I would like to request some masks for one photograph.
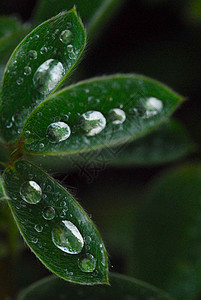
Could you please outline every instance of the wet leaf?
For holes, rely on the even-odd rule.
[[[98,0],[94,1],[88,0],[67,0],[69,1],[61,0],[54,1],[48,0],[39,0],[34,13],[33,20],[37,23],[41,22],[48,18],[49,18],[65,9],[71,9],[75,4],[77,10],[87,27],[88,36],[94,35],[96,39],[98,31],[111,19],[111,17],[125,1],[121,0]]]
[[[16,222],[24,239],[31,249],[46,267],[58,276],[70,281],[85,284],[93,284],[108,283],[107,272],[108,267],[106,250],[99,234],[93,223],[75,199],[59,184],[40,169],[25,161],[17,161],[13,167],[6,169],[4,174],[5,188],[10,199],[9,204]]]
[[[65,89],[50,97],[36,108],[27,120],[23,129],[22,140],[24,144],[24,151],[36,154],[58,155],[65,154],[72,154],[101,149],[106,148],[110,151],[110,147],[127,143],[140,137],[150,132],[162,122],[169,117],[183,100],[180,96],[161,84],[148,78],[136,75],[117,75],[87,80]]]
[[[75,9],[62,13],[45,22],[32,31],[21,43],[13,53],[7,65],[2,82],[1,95],[0,122],[1,134],[6,141],[11,142],[15,142],[18,137],[26,119],[35,106],[46,98],[48,94],[53,93],[72,70],[78,61],[84,49],[86,41],[86,35],[81,21],[77,15]]]
[[[65,282],[60,279],[53,276],[50,276],[35,283],[21,293],[18,300],[36,300],[34,299],[43,300],[48,299],[52,300],[59,299],[67,299],[72,298],[76,300],[79,299],[87,299],[91,300],[98,299],[96,300],[109,299],[107,300],[116,299],[126,300],[129,299],[139,299],[148,300],[152,299],[163,300],[169,300],[173,299],[164,292],[154,287],[136,279],[118,274],[110,273],[110,282],[111,286],[95,286],[97,287],[79,286],[75,285]]]
[[[201,214],[200,210],[201,204],[201,166],[198,164],[190,166],[188,165],[170,171],[162,175],[161,174],[159,179],[155,181],[152,187],[149,191],[145,201],[137,212],[137,219],[135,227],[136,233],[134,243],[135,250],[133,258],[136,262],[135,266],[134,275],[169,292],[178,299],[197,299],[201,291],[201,254],[200,256],[201,242],[200,236],[201,228]]]

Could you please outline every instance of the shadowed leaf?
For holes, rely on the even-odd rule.
[[[51,299],[49,300],[62,299],[69,299],[71,298],[75,300],[80,299],[99,300],[106,299],[108,300],[115,299],[124,300],[133,299],[151,300],[149,299],[166,300],[174,300],[172,298],[162,291],[154,287],[136,279],[121,275],[120,274],[110,273],[110,280],[111,286],[100,286],[92,287],[72,285],[52,276],[43,279],[32,285],[20,294],[18,300],[36,300],[34,299],[42,300]]]

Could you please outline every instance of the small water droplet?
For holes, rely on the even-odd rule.
[[[122,109],[116,108],[112,109],[109,112],[109,119],[111,120],[112,124],[121,124],[126,120],[126,116],[125,112]]]
[[[44,147],[44,144],[42,143],[40,143],[39,147],[41,151]]]
[[[17,84],[20,85],[22,84],[24,80],[23,79],[22,77],[19,77],[16,81]]]
[[[38,232],[42,232],[43,228],[43,226],[36,224],[34,227],[34,229]]]
[[[37,59],[37,52],[34,50],[30,50],[28,53],[29,58],[32,59]]]
[[[56,122],[51,124],[50,124],[47,129],[47,133],[46,134],[50,142],[54,143],[58,143],[67,139],[68,139],[71,133],[71,129],[70,128],[66,123],[62,122]]]
[[[48,50],[46,46],[42,46],[44,47],[41,47],[40,52],[42,54],[47,53]]]
[[[72,222],[66,220],[59,223],[53,228],[52,233],[52,240],[56,247],[67,253],[72,254],[77,254],[81,252],[84,245],[84,241],[82,236],[77,228]]]
[[[42,191],[40,186],[34,181],[26,181],[28,182],[24,182],[21,187],[20,192],[21,195],[23,200],[30,204],[38,204],[36,203],[40,202],[42,195]]]
[[[89,111],[81,115],[81,126],[83,130],[87,133],[87,136],[93,136],[99,133],[105,128],[106,124],[106,120],[102,113],[101,113],[97,111]]]
[[[78,261],[78,265],[80,269],[84,272],[93,272],[95,270],[96,266],[96,262],[97,262],[96,258],[92,255],[88,253],[87,253],[81,257]]]
[[[35,244],[38,242],[38,238],[34,237],[30,240]]]
[[[50,220],[54,219],[55,215],[55,209],[53,207],[49,206],[45,208],[42,213],[44,219],[49,220]]]
[[[24,75],[27,76],[31,74],[32,70],[30,66],[25,66],[24,69]]]
[[[5,122],[6,128],[11,128],[13,126],[13,122],[9,120],[8,120]]]
[[[66,216],[66,212],[67,214],[68,209],[63,209],[60,214],[61,219],[62,218],[65,218]]]
[[[69,30],[65,30],[61,32],[60,37],[60,41],[65,44],[69,44],[71,42],[72,38],[72,32]]]
[[[65,73],[64,67],[63,67],[62,63],[57,60],[53,59],[48,59],[50,60],[45,61],[36,71],[34,75],[33,80],[35,86],[39,91],[42,94],[47,94],[51,92],[57,85],[61,80]]]

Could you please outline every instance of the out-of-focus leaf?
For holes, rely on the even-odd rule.
[[[15,17],[11,17],[4,16],[0,17],[0,64],[5,64],[10,56],[12,52],[17,45],[26,35],[29,31],[30,26],[28,24],[24,25]]]
[[[79,299],[100,300],[105,299],[109,300],[114,299],[124,300],[133,299],[139,299],[148,300],[152,299],[163,300],[174,299],[168,295],[164,292],[148,284],[133,278],[114,273],[110,273],[110,280],[111,286],[98,286],[94,287],[84,286],[79,286],[75,285],[65,282],[58,278],[50,276],[37,282],[22,292],[19,296],[18,300],[43,300],[50,299],[48,300],[63,299],[70,299],[70,298],[75,300]]]
[[[50,0],[39,0],[34,14],[33,19],[36,23],[40,23],[46,19],[51,17],[57,13],[61,12],[62,10],[71,9],[73,5],[75,5],[80,15],[87,27],[88,36],[90,37],[93,34],[95,38],[96,38],[102,26],[106,24],[114,13],[118,10],[125,0],[98,0],[94,1],[88,0],[67,0],[69,1],[61,0],[54,1]]]
[[[15,17],[0,16],[0,42],[1,44],[1,39],[9,35],[18,30],[21,26],[21,22]]]
[[[167,163],[181,158],[188,154],[193,150],[195,146],[190,138],[188,133],[181,123],[172,120],[163,124],[158,128],[148,135],[128,145],[119,152],[115,153],[115,147],[110,153],[106,152],[104,157],[105,161],[109,160],[109,164],[120,166],[141,165],[154,165]]]
[[[39,105],[32,113],[26,122],[23,131],[21,139],[24,144],[24,151],[35,154],[53,155],[72,154],[96,150],[110,147],[132,141],[150,132],[173,113],[183,99],[177,94],[160,83],[152,80],[148,78],[136,75],[117,75],[87,80],[65,89],[53,95]]]
[[[21,43],[16,49],[12,55],[7,65],[2,82],[1,95],[0,120],[1,134],[6,141],[11,142],[15,142],[23,126],[24,122],[34,107],[51,93],[55,91],[61,83],[70,73],[78,61],[84,49],[86,41],[86,35],[81,21],[77,15],[75,8],[70,11],[62,13],[43,23],[31,32]]]
[[[147,201],[143,202],[141,207],[137,212],[137,220],[135,226],[136,233],[134,243],[135,250],[133,258],[136,262],[133,274],[139,278],[157,286],[169,292],[177,297],[177,299],[197,299],[201,291],[201,239],[200,239],[201,225],[201,164],[194,166],[186,166],[169,171],[159,178],[148,192]]]
[[[4,174],[5,189],[10,199],[9,204],[16,222],[24,239],[32,250],[45,266],[58,276],[70,281],[85,284],[95,284],[108,283],[108,271],[107,254],[101,238],[93,223],[75,199],[59,184],[40,169],[25,161],[17,161],[13,166],[7,169]]]
[[[194,23],[201,25],[201,1],[199,0],[186,0],[185,10],[185,14],[188,19],[189,20]]]

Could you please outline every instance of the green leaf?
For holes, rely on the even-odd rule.
[[[72,11],[62,13],[40,25],[29,34],[21,43],[13,53],[9,61],[2,81],[1,96],[0,121],[1,134],[6,141],[11,142],[15,142],[26,119],[35,106],[46,98],[48,94],[53,93],[61,83],[69,74],[75,66],[81,55],[85,46],[86,40],[86,35],[81,21],[77,15],[75,9],[70,10]]]
[[[23,130],[22,141],[24,144],[24,151],[36,154],[58,155],[63,154],[73,154],[105,148],[109,149],[111,147],[132,141],[150,132],[174,112],[183,99],[177,94],[160,83],[144,77],[136,75],[117,75],[87,80],[67,88],[51,96],[34,110],[26,122]],[[118,108],[118,115],[111,110]],[[95,119],[90,122],[86,121],[89,118]],[[96,116],[98,110],[98,121],[96,121]],[[96,111],[92,115],[91,111]],[[113,124],[116,122],[122,124]],[[120,116],[121,120],[117,120]]]
[[[201,242],[200,236],[201,228],[201,213],[200,209],[201,201],[201,164],[186,166],[171,170],[160,176],[149,190],[146,201],[137,212],[137,219],[135,227],[136,234],[134,242],[135,250],[133,259],[136,261],[134,275],[169,292],[177,297],[177,299],[197,299],[201,291],[201,254],[200,256]]]
[[[19,296],[18,300],[32,300],[39,299],[37,300],[47,299],[51,300],[60,299],[69,299],[71,298],[75,300],[80,299],[98,300],[107,299],[109,300],[114,299],[119,299],[123,300],[130,299],[140,299],[147,300],[151,299],[164,300],[173,299],[164,292],[150,285],[136,279],[121,275],[120,274],[110,273],[110,280],[111,286],[97,286],[92,288],[88,286],[79,286],[75,285],[65,282],[60,279],[53,276],[50,276],[39,281],[33,284],[28,288],[22,292]]]
[[[192,152],[195,148],[194,144],[190,138],[188,133],[182,124],[176,121],[170,120],[159,127],[148,135],[128,145],[120,151],[116,153],[114,148],[112,153],[108,153],[108,152],[103,155],[105,161],[109,160],[109,164],[120,166],[141,165],[154,165],[167,163],[181,158]]]
[[[61,0],[54,1],[48,0],[40,0],[37,5],[35,11],[33,18],[36,23],[40,23],[46,19],[52,17],[54,14],[66,9],[70,9],[74,4],[87,27],[87,32],[90,37],[93,33],[95,38],[97,36],[97,32],[100,31],[101,27],[104,26],[111,17],[120,6],[125,1],[121,0],[98,0],[94,1],[88,0],[67,0],[69,1]]]
[[[21,23],[16,17],[12,17],[2,16],[0,18],[0,42],[1,44],[1,39],[7,36],[16,31],[21,27]]]
[[[30,248],[47,268],[60,277],[73,282],[85,284],[93,284],[108,283],[107,272],[108,267],[106,250],[99,234],[93,223],[75,199],[59,184],[40,169],[25,161],[17,161],[13,167],[6,169],[4,174],[5,188],[10,199],[9,203],[12,213],[23,237]]]

